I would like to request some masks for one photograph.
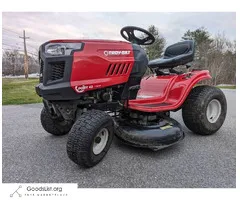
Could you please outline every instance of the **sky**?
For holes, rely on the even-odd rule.
[[[146,29],[151,25],[155,25],[159,30],[162,36],[164,36],[168,45],[172,44],[181,40],[181,38],[188,29],[194,30],[200,27],[205,27],[213,36],[220,33],[224,33],[227,38],[231,40],[236,40],[236,14],[233,12],[177,12],[170,13],[164,12],[94,12],[71,12],[73,13],[62,12],[3,12],[2,17],[2,40],[3,48],[8,49],[17,48],[22,51],[23,47],[23,39],[19,38],[23,33],[23,28],[26,32],[26,36],[30,37],[27,41],[27,48],[29,52],[35,53],[40,45],[45,42],[52,39],[102,39],[125,40],[121,37],[120,32],[121,28],[128,25],[138,26],[142,28]]]

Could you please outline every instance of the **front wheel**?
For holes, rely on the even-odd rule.
[[[113,139],[113,133],[114,124],[112,118],[106,113],[102,111],[98,110],[90,110],[83,114],[77,119],[72,128],[69,134],[67,144],[67,153],[69,158],[78,165],[82,165],[86,167],[91,167],[95,165],[101,161],[106,154],[109,149]]]
[[[225,96],[223,92],[218,88],[210,86],[200,86],[193,88],[186,100],[182,108],[182,114],[183,120],[186,126],[192,131],[198,134],[203,135],[209,135],[213,134],[219,130],[225,120],[227,109],[227,104]]]
[[[49,133],[56,136],[59,136],[67,134],[70,130],[72,126],[73,122],[62,119],[53,118],[50,113],[49,113],[45,107],[44,106],[41,112],[41,116],[40,116],[42,127]]]

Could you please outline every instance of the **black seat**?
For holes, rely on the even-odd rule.
[[[177,66],[186,64],[194,60],[194,41],[192,40],[185,40],[187,41],[179,42],[168,47],[166,49],[164,53],[163,57],[149,61],[148,66],[153,69],[156,68],[166,69],[173,68]]]

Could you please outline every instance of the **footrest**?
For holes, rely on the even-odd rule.
[[[167,106],[172,104],[165,102],[161,103],[151,104],[140,105],[147,108],[150,108],[162,106]]]

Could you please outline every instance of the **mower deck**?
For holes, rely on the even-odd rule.
[[[184,133],[181,126],[176,120],[169,118],[167,118],[155,125],[147,126],[139,126],[131,124],[127,122],[120,123],[119,126],[115,126],[115,134],[123,143],[136,147],[147,148],[156,151],[167,147],[177,143],[177,142],[181,141],[184,137]]]

